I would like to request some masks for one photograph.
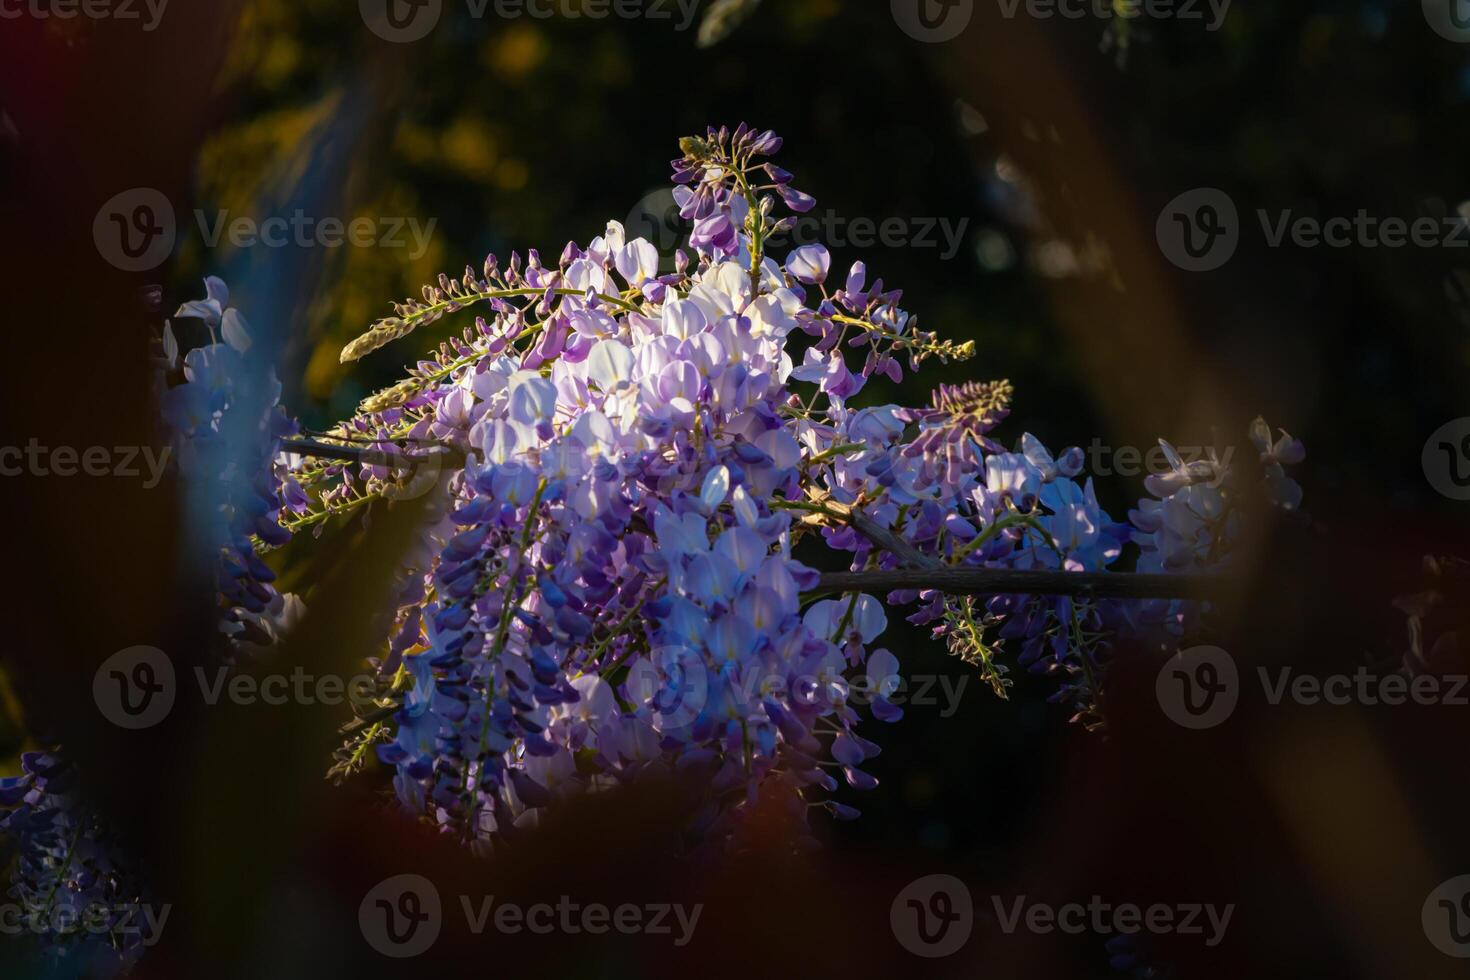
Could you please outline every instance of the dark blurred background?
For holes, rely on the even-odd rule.
[[[350,0],[174,0],[152,31],[122,20],[20,16],[0,21],[0,173],[7,291],[5,445],[137,445],[157,442],[147,360],[164,316],[219,274],[275,359],[289,409],[316,427],[343,416],[445,334],[439,326],[345,369],[336,352],[396,300],[493,252],[537,248],[551,262],[564,245],[656,208],[679,136],[745,120],[786,137],[780,161],[850,240],[855,219],[904,221],[903,244],[833,245],[835,270],[861,257],[941,336],[977,342],[977,358],[864,391],[864,402],[923,403],[937,382],[1009,377],[1018,391],[1005,442],[1029,430],[1051,446],[1208,445],[1213,428],[1236,447],[1257,413],[1305,441],[1306,525],[1265,529],[1252,543],[1252,588],[1227,605],[1211,638],[1240,662],[1338,673],[1403,655],[1407,625],[1393,598],[1424,590],[1424,555],[1466,555],[1466,507],[1434,491],[1420,458],[1431,432],[1470,413],[1470,249],[1268,247],[1254,212],[1454,218],[1469,195],[1470,46],[1439,35],[1419,2],[1234,2],[1216,32],[1200,21],[1036,18],[981,0],[959,37],[930,44],[907,34],[887,1],[768,0],[710,47],[673,20],[552,17],[472,17],[456,2],[422,41],[392,44],[372,32]],[[1020,678],[1009,702],[996,701],[973,676],[952,717],[919,706],[879,733],[878,790],[850,799],[865,815],[849,825],[812,817],[824,850],[795,856],[775,825],[735,864],[693,868],[674,862],[659,829],[678,824],[677,787],[589,800],[503,861],[478,862],[393,815],[380,773],[337,788],[322,780],[345,709],[179,709],[157,730],[113,730],[91,704],[92,671],[118,648],[150,643],[186,664],[209,657],[208,585],[192,574],[175,489],[80,477],[0,479],[9,527],[1,771],[42,732],[77,756],[175,914],[138,976],[476,975],[506,969],[596,977],[696,973],[1108,977],[1107,935],[1004,935],[988,897],[1027,895],[1038,901],[1235,902],[1225,943],[1162,936],[1154,953],[1180,976],[1436,977],[1464,974],[1425,940],[1419,908],[1439,881],[1469,872],[1465,707],[1269,707],[1256,689],[1229,724],[1201,733],[1172,726],[1153,699],[1158,660],[1120,646],[1106,733],[1086,733],[1046,700],[1052,685]],[[427,873],[445,894],[707,902],[696,941],[477,938],[452,928],[424,958],[394,965],[364,945],[354,915],[362,895],[384,876]],[[281,655],[323,672],[353,673],[383,636],[373,617],[415,514],[410,507],[328,536],[293,574],[316,583],[311,617]],[[424,248],[208,247],[192,213],[390,218],[435,223]],[[976,936],[949,959],[913,958],[888,929],[889,902],[909,880],[938,871],[962,877],[977,900]],[[155,272],[125,273],[103,260],[90,233],[102,202],[138,186],[160,190],[180,216],[178,246]],[[1199,186],[1226,191],[1242,215],[1240,251],[1214,272],[1182,272],[1159,249],[1154,224],[1169,201]],[[894,615],[888,644],[914,672],[961,679],[967,669]],[[1111,477],[1098,490],[1115,519],[1143,492],[1139,478]],[[1464,628],[1464,592],[1444,584],[1435,634]],[[3,943],[4,976],[40,976]],[[951,250],[938,228],[963,229]],[[142,290],[162,286],[161,312]]]

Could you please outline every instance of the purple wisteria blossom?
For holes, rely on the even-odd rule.
[[[141,958],[145,945],[157,940],[141,927],[142,886],[113,833],[101,816],[83,800],[77,768],[58,751],[23,753],[19,776],[0,778],[0,844],[12,871],[6,892],[8,928],[36,942],[49,967],[46,975],[110,977],[124,972]]]
[[[214,276],[206,280],[206,299],[183,304],[176,316],[202,319],[213,335],[217,329],[224,340],[190,350],[179,359],[171,327],[165,335],[165,374],[179,382],[162,393],[161,411],[187,495],[192,526],[209,551],[222,604],[221,627],[236,646],[269,643],[299,614],[299,600],[279,594],[274,587],[275,573],[257,554],[257,546],[278,546],[290,541],[290,533],[281,523],[283,501],[305,504],[299,484],[276,471],[281,439],[297,429],[279,408],[281,386],[270,365],[252,350],[253,344],[244,315],[228,306],[229,288]]]
[[[993,433],[1011,413],[1012,387],[1003,381],[940,387],[928,409],[879,404],[881,387],[930,360],[963,361],[974,349],[920,330],[901,295],[858,263],[834,278],[828,249],[808,244],[778,262],[766,243],[815,202],[770,160],[780,137],[743,126],[683,140],[673,176],[679,208],[694,230],[664,274],[655,247],[612,221],[586,247],[570,243],[551,264],[534,251],[441,278],[343,350],[348,362],[471,306],[485,314],[322,439],[382,454],[360,464],[277,458],[274,481],[254,505],[233,507],[228,542],[238,546],[247,515],[262,546],[409,493],[442,493],[445,506],[405,566],[381,671],[386,697],[344,758],[359,761],[376,751],[404,808],[479,847],[515,836],[560,799],[661,773],[697,776],[707,791],[696,829],[713,846],[732,839],[761,800],[853,818],[852,792],[873,789],[871,723],[898,721],[903,662],[882,644],[894,607],[933,631],[1005,697],[1010,687],[1005,660],[1061,680],[1059,694],[1085,723],[1097,723],[1108,632],[1119,621],[1160,628],[1169,611],[1110,608],[1082,600],[1006,595],[954,598],[933,590],[819,595],[819,573],[795,557],[802,541],[820,541],[857,571],[898,568],[906,559],[858,529],[859,516],[929,562],[964,567],[1078,573],[1112,569],[1135,547],[1145,568],[1210,567],[1211,534],[1229,534],[1230,509],[1188,467],[1149,486],[1161,499],[1140,506],[1131,529],[1104,512],[1076,448],[1055,455],[1027,433],[1008,451]],[[231,344],[195,358],[188,386],[170,391],[169,413],[179,431],[213,433],[213,366],[245,354]],[[1280,501],[1297,503],[1282,467],[1300,460],[1298,443],[1265,437],[1259,452]],[[244,571],[231,602],[268,608],[265,573],[236,549],[231,556]],[[207,299],[184,310],[225,322],[225,291],[212,281]],[[278,432],[256,426],[251,454]]]

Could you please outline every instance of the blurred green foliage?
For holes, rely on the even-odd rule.
[[[237,28],[218,83],[224,110],[198,161],[199,207],[259,218],[292,212],[303,196],[319,195],[316,212],[342,218],[411,217],[436,224],[430,248],[417,258],[407,249],[341,247],[266,256],[263,261],[311,265],[310,290],[275,329],[284,335],[283,380],[302,385],[292,407],[318,423],[346,414],[363,394],[391,381],[412,352],[407,345],[348,372],[336,362],[342,344],[387,310],[387,301],[412,295],[443,271],[454,275],[492,250],[538,248],[551,260],[570,238],[585,243],[611,218],[623,221],[648,192],[664,186],[679,135],[743,119],[790,134],[782,161],[821,204],[849,217],[944,216],[969,231],[954,259],[940,263],[936,250],[838,250],[839,263],[866,257],[874,273],[907,288],[930,321],[943,317],[948,335],[989,336],[988,350],[1017,345],[1039,355],[1034,336],[1002,330],[961,292],[977,269],[972,242],[980,199],[951,98],[923,64],[923,50],[895,43],[874,45],[859,59],[839,41],[855,29],[836,0],[796,0],[764,6],[715,49],[697,48],[695,36],[663,21],[475,20],[452,6],[437,29],[417,44],[387,45],[363,28],[354,4],[250,0]],[[224,243],[212,252],[193,234],[185,238],[180,289],[195,275],[230,270],[246,260]],[[317,165],[326,153],[341,161],[326,171]],[[932,379],[909,396],[923,399]],[[884,21],[864,16],[874,30]]]

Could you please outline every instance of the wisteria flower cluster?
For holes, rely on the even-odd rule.
[[[401,576],[392,630],[377,663],[387,692],[379,714],[366,716],[333,771],[343,777],[377,759],[392,768],[398,801],[477,847],[512,837],[558,799],[659,773],[685,773],[704,789],[696,836],[712,845],[729,839],[760,800],[776,800],[803,825],[811,807],[854,818],[849,792],[877,786],[864,764],[879,752],[867,720],[897,721],[901,662],[881,644],[890,607],[905,607],[1006,696],[1008,659],[1034,673],[1056,676],[1079,721],[1100,725],[1099,697],[1111,630],[1178,626],[1198,610],[1171,603],[1151,609],[1058,596],[949,596],[934,588],[875,594],[829,591],[797,551],[822,545],[862,573],[918,566],[1093,573],[1111,569],[1135,543],[1143,570],[1215,570],[1228,565],[1238,492],[1222,466],[1159,478],[1128,526],[1104,513],[1077,448],[1055,454],[1027,433],[1011,452],[991,435],[1009,414],[1014,391],[1004,380],[940,387],[927,408],[855,404],[868,385],[975,351],[922,330],[901,295],[858,263],[838,278],[824,246],[801,246],[778,263],[766,244],[814,202],[774,160],[781,138],[743,125],[685,139],[673,168],[677,204],[693,230],[667,273],[654,246],[613,222],[584,247],[571,243],[549,264],[535,250],[440,279],[343,349],[349,362],[463,310],[482,315],[320,439],[331,455],[281,454],[274,388],[250,389],[222,283],[186,310],[225,327],[225,343],[189,353],[185,384],[168,390],[166,414],[196,459],[222,437],[242,445],[236,489],[219,509],[227,619],[242,624],[279,608],[260,552],[385,501],[434,491],[446,502]],[[1300,496],[1281,468],[1301,459],[1300,444],[1266,434],[1261,453],[1270,488],[1291,508]]]
[[[171,378],[181,381],[162,392],[161,410],[179,472],[188,487],[192,524],[207,543],[222,604],[221,627],[237,646],[272,643],[296,607],[274,589],[275,572],[257,556],[257,547],[281,546],[291,539],[281,522],[283,483],[275,468],[282,438],[298,430],[279,407],[281,386],[268,362],[254,352],[248,324],[241,312],[228,306],[229,289],[221,279],[206,279],[206,299],[186,303],[175,315],[203,320],[211,335],[220,330],[220,341],[192,349],[182,359],[170,324],[165,330],[162,365],[165,383]]]
[[[0,779],[0,833],[14,866],[6,897],[20,909],[6,921],[24,934],[44,941],[40,944],[55,966],[75,975],[111,976],[133,965],[144,952],[145,933],[139,928],[143,889],[136,872],[127,865],[118,842],[101,816],[82,801],[77,768],[57,752],[33,752],[22,755],[22,775]]]
[[[1133,540],[1140,546],[1139,572],[1180,573],[1218,571],[1228,567],[1243,533],[1243,523],[1252,497],[1219,451],[1211,450],[1205,458],[1187,464],[1172,444],[1160,441],[1170,472],[1147,476],[1144,487],[1151,495],[1129,513]],[[1248,435],[1258,454],[1260,478],[1255,497],[1284,512],[1298,512],[1304,495],[1299,485],[1287,475],[1285,468],[1305,460],[1305,446],[1283,430],[1275,439],[1263,418],[1255,420]],[[1178,601],[1152,600],[1139,610],[1146,620],[1159,624],[1173,637],[1193,632],[1202,608],[1197,604]]]

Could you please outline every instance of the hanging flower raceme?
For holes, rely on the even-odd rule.
[[[256,533],[264,545],[382,501],[433,491],[448,494],[443,518],[425,530],[425,548],[406,562],[386,656],[376,660],[390,695],[361,725],[334,772],[345,775],[374,754],[391,768],[402,805],[476,845],[513,835],[559,798],[662,772],[698,776],[707,794],[698,827],[710,841],[725,840],[763,797],[852,818],[851,792],[877,785],[863,765],[879,752],[867,720],[897,721],[901,663],[881,644],[889,606],[905,606],[1005,696],[1008,651],[1029,671],[1056,676],[1079,720],[1095,724],[1111,624],[1145,620],[1087,601],[1012,595],[948,597],[935,590],[819,595],[819,575],[794,557],[801,541],[818,539],[860,571],[914,564],[1092,574],[1116,566],[1132,538],[1149,562],[1203,567],[1200,539],[1176,511],[1221,518],[1203,498],[1144,505],[1132,531],[1103,512],[1076,448],[1053,454],[1028,433],[1010,453],[992,434],[1011,411],[1012,387],[1003,381],[940,388],[928,409],[852,404],[878,380],[973,355],[973,345],[942,341],[899,306],[903,296],[857,264],[838,282],[822,245],[801,246],[779,263],[766,246],[814,201],[772,160],[780,137],[743,126],[684,140],[673,170],[678,203],[693,232],[666,272],[654,247],[613,222],[585,246],[570,243],[553,264],[534,251],[441,278],[343,350],[347,362],[461,310],[482,315],[321,439],[372,451],[360,464],[278,458],[274,496],[250,513],[281,524]],[[1291,486],[1279,469],[1301,455],[1292,442],[1263,448],[1285,498]],[[1193,475],[1159,487],[1176,496],[1193,485]]]
[[[282,481],[276,462],[283,437],[297,431],[278,406],[282,388],[271,367],[254,349],[248,325],[240,311],[227,307],[229,292],[225,282],[213,277],[206,280],[206,299],[183,304],[176,316],[200,319],[223,340],[192,349],[180,359],[171,324],[164,334],[165,376],[178,382],[162,394],[162,414],[190,506],[191,521],[214,558],[216,583],[222,604],[221,627],[236,645],[269,643],[299,615],[299,602],[275,591],[273,570],[257,556],[257,546],[274,547],[290,541],[290,532],[281,525],[282,498],[301,494],[295,480]]]
[[[1211,449],[1204,458],[1187,463],[1169,442],[1159,442],[1170,471],[1149,476],[1144,485],[1150,494],[1129,514],[1133,529],[1131,537],[1140,549],[1139,572],[1174,573],[1220,572],[1232,568],[1235,551],[1242,537],[1245,515],[1268,506],[1290,514],[1300,509],[1302,488],[1285,473],[1285,466],[1298,464],[1305,459],[1305,447],[1284,431],[1273,443],[1267,423],[1258,417],[1251,426],[1249,436],[1259,455],[1259,480],[1251,487],[1230,462],[1230,454]],[[1152,600],[1139,607],[1145,621],[1162,624],[1169,634],[1180,636],[1192,632],[1200,610],[1199,604],[1178,601]]]
[[[157,939],[144,924],[158,925],[150,915],[143,914],[142,888],[106,822],[82,800],[77,769],[58,752],[30,752],[21,756],[22,775],[0,779],[0,843],[9,853],[13,869],[6,895],[16,908],[7,917],[7,924],[37,942],[42,954],[70,975],[111,976],[136,963],[146,944]]]

